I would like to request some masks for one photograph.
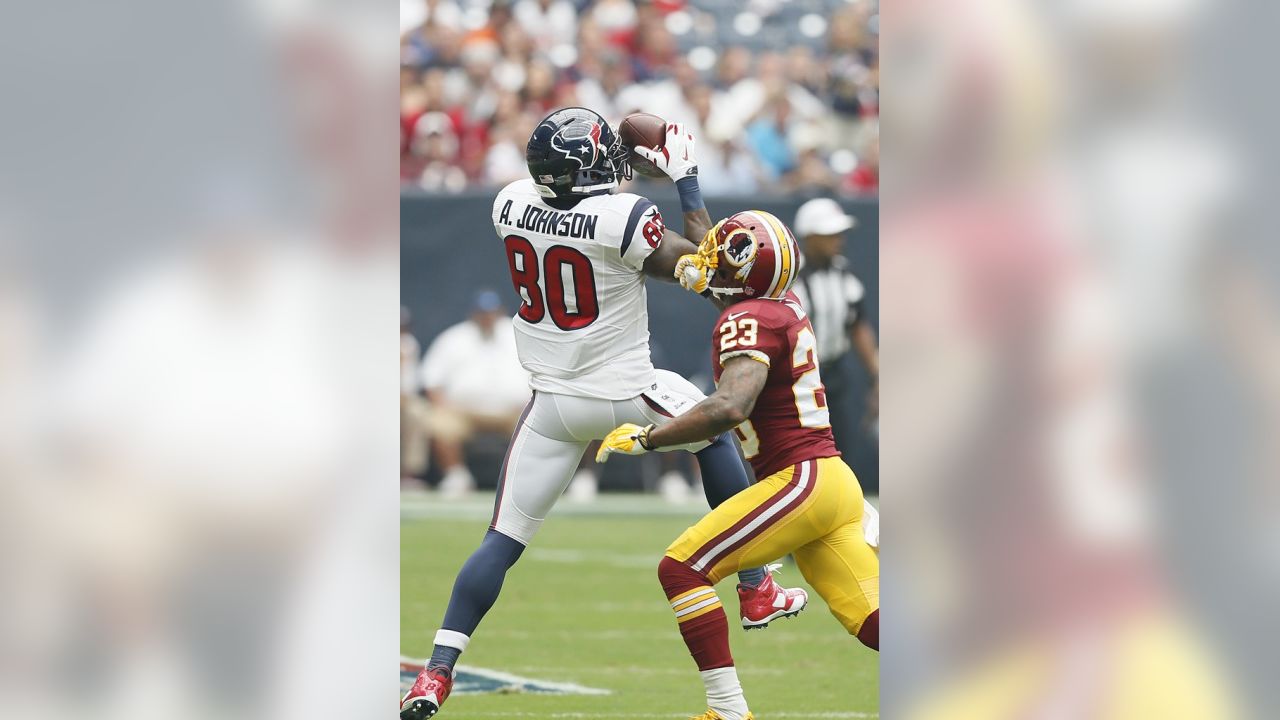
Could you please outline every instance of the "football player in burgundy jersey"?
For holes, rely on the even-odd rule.
[[[812,328],[791,287],[800,265],[795,237],[775,216],[752,210],[727,218],[709,232],[697,256],[684,262],[682,284],[696,291],[707,286],[724,305],[713,338],[712,358],[718,387],[715,393],[679,417],[661,426],[621,425],[602,442],[599,461],[612,453],[637,454],[735,429],[759,481],[709,513],[672,543],[658,567],[659,577],[705,685],[709,707],[699,720],[743,720],[752,717],[737,677],[729,647],[727,620],[713,585],[737,569],[793,553],[801,571],[844,627],[867,646],[878,650],[878,556],[862,537],[863,495],[857,479],[842,459],[832,437]]]

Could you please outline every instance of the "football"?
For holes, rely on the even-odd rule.
[[[633,170],[642,175],[653,178],[666,178],[665,174],[652,163],[634,152],[635,147],[642,146],[657,150],[665,144],[667,124],[661,117],[648,113],[635,113],[624,118],[619,127],[619,137],[624,146],[630,150],[629,162]]]

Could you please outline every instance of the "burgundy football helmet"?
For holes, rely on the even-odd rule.
[[[778,299],[784,296],[794,283],[800,269],[800,254],[798,244],[793,234],[776,216],[763,211],[753,210],[738,213],[720,222],[709,234],[708,240],[714,244],[714,270],[711,275],[709,287],[713,294],[722,297],[740,295],[744,298],[767,298]]]

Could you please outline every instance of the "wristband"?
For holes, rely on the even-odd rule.
[[[705,205],[702,198],[696,174],[678,179],[675,184],[678,191],[682,207],[682,211],[686,213],[704,209]]]
[[[651,424],[641,429],[640,433],[637,435],[637,439],[642,448],[648,451],[654,450],[654,447],[649,444],[649,434],[655,426]]]

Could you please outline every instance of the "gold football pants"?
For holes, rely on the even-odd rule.
[[[793,553],[801,572],[850,634],[856,634],[867,617],[879,607],[879,582],[878,555],[865,542],[862,529],[863,495],[854,473],[839,457],[806,461],[772,474],[718,506],[682,534],[667,550],[667,556],[706,576],[712,585],[742,568],[756,567]]]

